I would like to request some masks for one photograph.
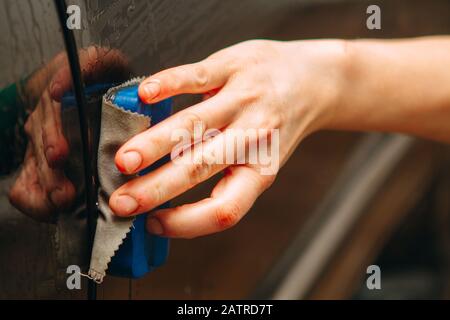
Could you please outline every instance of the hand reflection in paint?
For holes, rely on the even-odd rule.
[[[63,167],[70,153],[68,143],[63,133],[61,121],[61,99],[64,93],[71,90],[72,84],[72,76],[66,55],[62,53],[54,57],[50,63],[34,74],[27,82],[26,89],[29,96],[28,102],[35,105],[27,107],[34,108],[27,119],[25,125],[25,132],[28,138],[27,148],[23,164],[9,193],[10,202],[23,213],[39,221],[52,222],[59,211],[69,207],[75,197],[75,187],[64,174]],[[86,84],[104,81],[112,81],[125,78],[129,74],[126,59],[119,51],[98,47],[91,47],[80,50],[79,55],[81,69],[84,80]]]

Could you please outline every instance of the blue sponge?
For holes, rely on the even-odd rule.
[[[167,259],[169,247],[169,239],[147,233],[146,228],[146,218],[147,214],[142,214],[137,216],[134,222],[133,227],[120,247],[112,259],[108,267],[108,274],[125,277],[137,278],[142,276],[164,263]],[[126,87],[117,91],[112,99],[114,104],[124,109],[151,117],[151,124],[154,125],[168,117],[170,115],[172,102],[170,98],[155,104],[145,104],[139,99],[138,92],[138,84]],[[160,160],[138,174],[144,174],[155,169],[168,161],[168,157]],[[167,202],[158,208],[169,207]]]

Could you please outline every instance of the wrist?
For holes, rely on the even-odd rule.
[[[325,68],[328,75],[328,81],[324,81],[325,85],[323,88],[320,82],[321,90],[319,93],[323,98],[322,106],[320,109],[320,124],[319,129],[332,129],[337,127],[345,115],[344,108],[349,102],[349,98],[351,95],[353,67],[353,61],[355,53],[351,40],[331,40],[329,44],[327,59],[325,63]]]
[[[349,94],[352,66],[352,50],[350,41],[337,39],[325,40],[318,40],[296,41],[292,50],[291,55],[301,59],[299,64],[298,60],[291,64],[298,66],[295,71],[296,75],[294,81],[296,87],[298,100],[301,102],[298,108],[299,112],[298,116],[300,121],[308,121],[304,129],[306,135],[319,130],[332,128],[341,121],[342,113],[342,106],[346,104]]]

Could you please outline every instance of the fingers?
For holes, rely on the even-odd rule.
[[[61,166],[68,153],[68,147],[67,142],[63,135],[61,125],[60,104],[50,99],[47,89],[42,95],[37,107],[29,117],[25,126],[25,130],[29,138],[29,142],[27,148],[27,152],[22,170],[11,193],[14,205],[22,211],[30,216],[37,215],[37,220],[41,216],[50,215],[57,210],[66,208],[73,200],[75,196],[75,190],[73,185],[65,176]]]
[[[71,204],[75,196],[75,190],[73,184],[60,173],[59,179],[53,177],[54,185],[46,185],[41,179],[40,169],[36,160],[30,152],[27,152],[27,156],[18,176],[9,193],[9,199],[12,205],[25,214],[36,220],[46,222],[50,222],[58,211],[67,207]],[[44,172],[43,175],[50,175],[54,176],[56,172]]]
[[[68,207],[74,199],[75,195],[75,189],[72,183],[68,180],[64,174],[63,170],[59,168],[57,169],[50,168],[45,161],[42,161],[37,169],[39,179],[39,183],[44,191],[47,198],[52,208],[56,210],[59,209],[64,209]]]
[[[219,129],[228,125],[235,116],[239,109],[237,99],[230,99],[230,95],[225,92],[221,92],[213,97],[187,109],[181,111],[142,133],[137,135],[131,139],[120,148],[116,154],[115,159],[116,165],[121,172],[128,174],[134,173],[145,168],[172,151],[175,147],[181,143],[180,140],[188,140],[192,143],[191,139],[202,138],[204,132],[209,129]]]
[[[47,222],[51,221],[53,216],[53,211],[49,203],[45,193],[38,180],[36,162],[28,161],[23,166],[17,178],[9,192],[9,200],[11,204],[23,213],[38,221]]]
[[[67,142],[62,131],[61,116],[61,104],[51,99],[47,90],[45,90],[41,98],[40,103],[41,104],[37,110],[41,114],[42,136],[43,150],[49,167],[54,168],[61,167],[68,155],[69,149]]]
[[[76,192],[74,187],[72,183],[62,174],[57,180],[59,184],[51,190],[49,194],[47,191],[47,196],[49,200],[53,206],[56,211],[68,208],[72,203],[75,197]]]
[[[119,216],[126,216],[133,215],[148,211],[184,192],[222,170],[227,166],[221,157],[223,153],[219,151],[224,149],[225,139],[219,139],[216,137],[199,147],[194,146],[192,150],[185,150],[182,156],[168,163],[144,176],[138,177],[120,187],[110,197],[109,204],[112,210]]]
[[[192,238],[222,231],[235,225],[249,210],[257,198],[271,183],[270,177],[266,176],[262,176],[255,170],[246,166],[230,167],[228,172],[213,190],[211,197],[196,203],[189,204],[174,208],[158,210],[152,215],[148,217],[147,224],[147,228],[150,233],[169,237],[180,238]]]
[[[223,87],[232,73],[230,65],[226,63],[226,60],[217,58],[210,57],[200,62],[191,64],[184,65],[168,69],[151,76],[143,81],[139,87],[139,97],[146,103],[155,103],[169,97],[181,94],[190,93],[205,93],[212,90]]]
[[[69,65],[65,65],[53,76],[51,81],[49,85],[50,91],[50,95],[53,100],[60,102],[64,93],[72,88],[72,77],[70,67]]]

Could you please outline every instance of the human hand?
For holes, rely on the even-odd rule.
[[[64,174],[63,168],[65,161],[69,154],[69,146],[64,136],[61,124],[61,99],[64,93],[72,89],[72,78],[69,64],[64,54],[58,54],[48,65],[36,72],[26,85],[27,90],[30,97],[41,95],[36,99],[29,99],[30,103],[34,100],[38,101],[25,124],[25,131],[28,138],[28,142],[24,162],[14,183],[9,193],[10,202],[22,212],[39,221],[52,222],[59,211],[67,207],[73,202],[75,195],[75,189],[73,185]],[[107,81],[122,80],[129,76],[126,60],[119,51],[96,47],[91,47],[80,50],[79,55],[83,78],[86,83],[92,83],[100,81]]]
[[[135,174],[169,153],[179,146],[179,142],[172,139],[174,132],[181,129],[192,135],[200,122],[203,133],[208,129],[218,129],[222,132],[202,143],[201,151],[193,151],[193,158],[201,161],[172,161],[150,173],[136,178],[117,189],[110,197],[109,205],[118,216],[129,216],[148,211],[182,193],[219,172],[224,171],[225,175],[213,189],[210,197],[195,203],[173,208],[158,210],[148,217],[147,225],[149,232],[170,237],[192,238],[224,230],[236,224],[251,207],[259,195],[273,183],[278,167],[270,174],[261,174],[263,167],[262,163],[250,163],[248,155],[240,158],[232,154],[232,163],[223,160],[223,155],[216,151],[227,148],[226,133],[234,129],[265,129],[264,133],[246,141],[246,150],[257,140],[267,137],[271,146],[275,142],[273,133],[279,129],[279,148],[274,149],[281,165],[285,162],[302,139],[311,132],[327,126],[340,95],[340,85],[345,63],[345,42],[332,40],[283,42],[255,40],[242,43],[217,52],[201,62],[177,67],[162,71],[144,80],[139,88],[140,98],[147,103],[155,103],[166,98],[180,94],[204,94],[206,100],[187,108],[131,139],[117,151],[115,161],[120,171],[126,174]]]
[[[14,183],[9,193],[10,202],[22,212],[36,220],[50,223],[54,218],[57,211],[69,205],[75,196],[75,190],[73,184],[64,176],[62,165],[68,154],[68,144],[62,132],[60,103],[51,99],[48,88],[43,93],[36,107],[25,122],[25,132],[28,138],[28,142],[24,162]]]

